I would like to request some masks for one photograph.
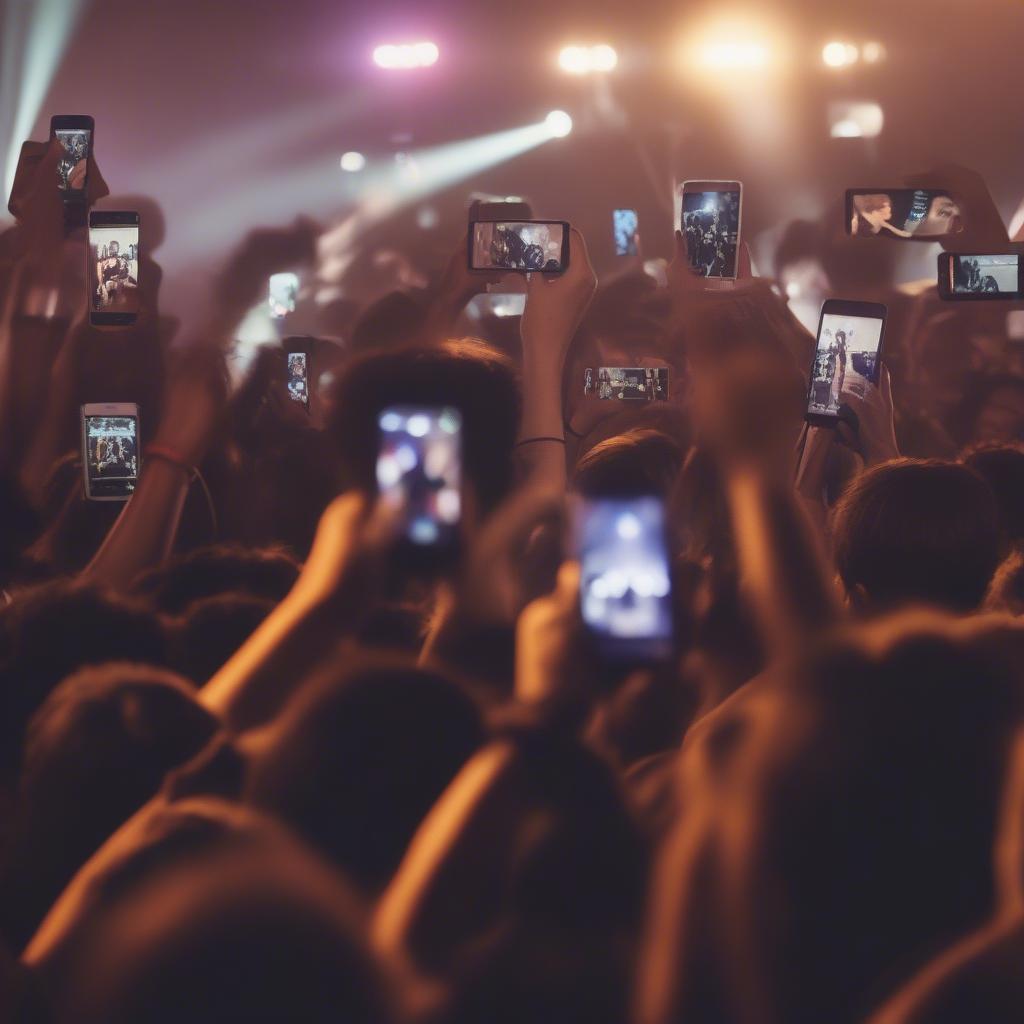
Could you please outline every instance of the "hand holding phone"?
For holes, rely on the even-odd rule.
[[[139,450],[138,407],[133,403],[93,403],[81,406],[82,428],[82,456],[86,498],[92,500],[125,501],[133,495],[141,466],[141,455]]]

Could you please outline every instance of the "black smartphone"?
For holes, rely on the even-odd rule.
[[[138,406],[133,403],[92,403],[81,406],[82,436],[82,458],[86,497],[91,500],[127,500],[134,492],[140,468]]]
[[[625,208],[612,210],[612,227],[615,250],[616,256],[635,256],[638,252],[638,212],[634,209]]]
[[[51,118],[50,133],[62,146],[63,152],[57,166],[57,186],[68,201],[83,200],[87,183],[87,162],[92,148],[94,132],[94,119],[87,115],[56,115]]]
[[[663,499],[652,495],[624,497],[578,497],[573,507],[574,549],[580,565],[580,608],[584,624],[602,656],[612,660],[638,663],[663,661],[671,656],[674,646],[670,561]]]
[[[398,510],[404,523],[403,546],[406,552],[430,562],[447,559],[458,549],[461,514],[462,417],[458,409],[448,406],[395,405],[383,409],[378,416],[379,442],[376,466],[376,479],[381,500]]]
[[[468,266],[471,271],[486,271],[501,270],[521,273],[538,272],[544,274],[560,274],[568,268],[570,225],[563,221],[483,221],[471,221],[468,239]]]
[[[1024,297],[1024,281],[1019,253],[985,254],[944,252],[939,254],[937,285],[940,298],[953,301],[970,301],[1000,299],[1018,300]]]
[[[138,318],[140,306],[139,279],[139,251],[140,223],[139,214],[134,211],[92,211],[89,215],[89,230],[88,265],[90,297],[90,323],[99,326],[124,326],[133,324]]]
[[[897,188],[862,188],[847,190],[846,195],[846,224],[848,233],[855,236],[881,236],[900,239],[928,241],[959,233],[963,227],[960,206],[947,191],[931,189]]]
[[[741,230],[742,184],[737,181],[687,181],[683,183],[680,228],[686,242],[690,266],[697,276],[731,279],[737,278],[737,261]]]
[[[599,367],[598,369],[586,368],[584,372],[584,394],[602,399],[617,399],[651,401],[667,400],[669,396],[669,367]]]
[[[811,368],[805,420],[816,425],[834,425],[839,417],[844,389],[859,390],[869,383],[877,386],[880,369],[880,361],[887,307],[877,303],[829,299],[823,303],[818,326],[816,348]]]
[[[286,383],[289,396],[292,400],[302,403],[308,411],[310,398],[309,380],[310,376],[311,348],[310,339],[299,337],[286,338],[284,344],[286,355]]]

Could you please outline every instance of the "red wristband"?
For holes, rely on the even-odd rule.
[[[145,447],[143,454],[146,459],[152,458],[164,461],[181,469],[191,478],[196,469],[171,448],[154,444]]]

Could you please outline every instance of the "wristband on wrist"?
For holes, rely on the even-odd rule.
[[[549,436],[536,436],[523,439],[517,442],[516,447],[519,447],[534,443],[543,442],[552,442],[566,445],[565,437]]]
[[[145,459],[157,459],[168,463],[184,471],[190,479],[196,472],[195,468],[171,448],[155,444],[151,444],[145,448],[143,454]]]

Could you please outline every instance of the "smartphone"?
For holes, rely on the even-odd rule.
[[[805,420],[816,425],[835,425],[839,417],[843,389],[859,390],[867,383],[877,385],[887,307],[877,303],[829,299],[823,303],[819,320],[816,346],[810,374],[808,397]]]
[[[584,624],[602,656],[616,661],[653,662],[669,659],[673,650],[673,620],[670,569],[664,500],[651,494],[628,497],[578,497],[573,507],[574,548],[580,565],[580,608]]]
[[[613,209],[612,216],[612,228],[616,256],[635,256],[638,252],[637,234],[638,230],[638,215],[636,209]]]
[[[599,367],[596,371],[592,368],[586,368],[584,372],[584,394],[602,399],[620,399],[650,401],[668,400],[669,371],[668,367],[639,367],[635,368],[613,367]]]
[[[94,119],[87,115],[56,115],[51,118],[50,129],[51,138],[56,138],[64,149],[57,167],[57,186],[68,201],[80,201],[84,199],[87,182],[87,163],[91,150],[94,132]]]
[[[90,322],[96,326],[129,325],[137,321],[140,305],[139,280],[139,213],[132,211],[94,211],[89,214],[89,245],[88,249],[90,301]]]
[[[306,340],[298,338],[286,339],[286,380],[289,397],[293,400],[302,403],[308,411],[310,398],[309,391],[310,349],[294,344]]]
[[[86,497],[91,500],[125,501],[133,494],[141,466],[141,456],[139,451],[138,406],[133,403],[95,403],[81,406],[83,465]]]
[[[269,279],[269,309],[271,318],[282,319],[295,310],[299,284],[298,275],[292,272],[284,272],[271,275]]]
[[[685,181],[682,186],[682,200],[680,229],[686,241],[691,269],[697,276],[733,279],[737,277],[737,257],[741,230],[742,184],[737,181]]]
[[[570,225],[563,221],[471,221],[468,239],[468,266],[471,271],[487,271],[500,270],[524,273],[560,274],[568,268]]]
[[[961,232],[963,225],[960,207],[946,190],[902,188],[862,188],[847,190],[846,195],[846,223],[848,233],[855,236],[882,236],[902,239],[933,240]]]
[[[988,254],[970,254],[943,252],[938,255],[938,294],[943,300],[970,301],[1000,299],[1020,299],[1024,294],[1024,281],[1021,276],[1020,254],[1016,253]]]
[[[458,409],[448,406],[425,406],[398,405],[384,408],[378,416],[379,442],[376,469],[376,479],[381,500],[399,511],[403,520],[403,546],[405,551],[429,561],[448,556],[457,551],[461,516],[462,417]]]

